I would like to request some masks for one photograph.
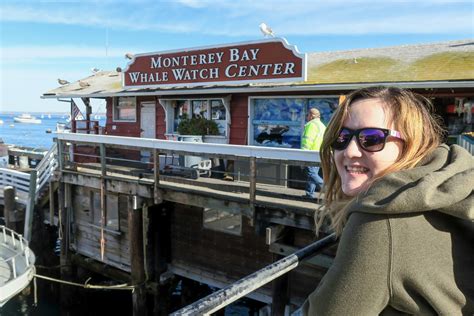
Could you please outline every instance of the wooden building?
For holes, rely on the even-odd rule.
[[[318,154],[298,150],[307,110],[315,106],[321,111],[323,121],[327,122],[338,105],[340,97],[357,88],[375,85],[392,85],[410,89],[432,99],[438,114],[443,117],[450,135],[448,141],[455,142],[459,133],[473,131],[474,73],[474,45],[468,40],[429,44],[335,52],[301,54],[283,39],[277,39],[135,55],[123,71],[105,71],[44,93],[43,98],[71,98],[71,109],[82,102],[85,106],[86,120],[74,121],[73,134],[58,134],[61,179],[60,204],[66,241],[62,259],[84,265],[88,258],[129,274],[131,282],[153,292],[157,301],[164,300],[162,289],[173,274],[217,287],[226,285],[315,240],[313,221],[318,204],[302,198],[302,166],[319,163]],[[277,315],[299,306],[317,284],[331,262],[332,250],[311,260],[271,286],[263,287],[250,296],[267,304],[273,303],[273,313]],[[203,143],[183,142],[177,128],[186,117],[206,118],[217,123],[219,135],[203,135]],[[91,98],[106,99],[107,117],[105,128],[98,128],[91,116]],[[183,165],[184,157],[201,156],[211,167]],[[232,173],[233,182],[222,181],[221,177],[199,177],[199,173],[213,172],[219,175],[218,171]],[[137,314],[144,305],[138,302],[143,296],[136,290],[134,302]],[[227,169],[217,168],[225,162]]]

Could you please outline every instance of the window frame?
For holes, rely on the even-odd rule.
[[[124,122],[133,123],[137,122],[138,117],[137,108],[137,97],[131,96],[132,97],[125,96],[121,96],[123,97],[113,97],[112,102],[112,121],[115,122]],[[117,116],[118,115],[117,108],[121,98],[126,98],[133,99],[134,101],[134,111],[135,115],[133,120],[131,119],[118,119]]]
[[[229,126],[231,121],[230,114],[230,96],[226,97],[218,97],[212,98],[208,97],[202,98],[175,98],[169,99],[163,98],[157,99],[162,106],[165,111],[166,119],[166,135],[175,135],[179,133],[175,127],[175,106],[176,102],[181,101],[187,102],[188,106],[188,118],[193,117],[193,101],[207,102],[205,114],[205,118],[215,121],[219,121],[212,118],[212,105],[213,101],[219,101],[223,105],[225,110],[225,114],[224,133],[217,135],[212,135],[216,137],[228,138],[229,136],[230,130]]]
[[[264,145],[259,144],[255,141],[254,128],[254,113],[255,115],[254,107],[254,100],[260,99],[305,99],[305,105],[303,111],[302,119],[300,124],[292,124],[295,125],[300,125],[301,131],[303,131],[306,120],[308,104],[309,100],[314,99],[335,99],[339,100],[340,95],[270,95],[266,96],[248,96],[248,124],[247,129],[248,141],[248,145],[257,146],[268,147]],[[290,147],[294,149],[294,147]]]

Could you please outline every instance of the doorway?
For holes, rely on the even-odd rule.
[[[141,112],[140,119],[140,125],[141,131],[140,138],[149,138],[156,139],[156,103],[149,101],[147,102],[141,102],[140,105]],[[150,162],[151,156],[152,155],[151,151],[141,151],[141,161],[146,163]]]

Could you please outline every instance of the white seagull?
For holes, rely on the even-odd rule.
[[[66,85],[70,83],[69,81],[61,79],[58,78],[58,83],[61,85]]]
[[[272,30],[269,26],[262,22],[259,26],[262,33],[263,33],[264,37],[268,36],[275,37],[273,30]]]
[[[130,53],[126,53],[125,56],[126,59],[130,59],[130,60],[134,58],[134,54]]]

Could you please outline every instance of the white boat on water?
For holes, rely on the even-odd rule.
[[[39,124],[43,123],[42,122],[41,119],[37,119],[37,118],[29,114],[21,114],[20,116],[14,117],[14,122],[19,123]]]
[[[22,291],[31,281],[35,273],[35,268],[34,264],[35,260],[35,256],[28,246],[28,241],[12,230],[4,226],[0,226],[0,308],[5,304],[14,296]]]

